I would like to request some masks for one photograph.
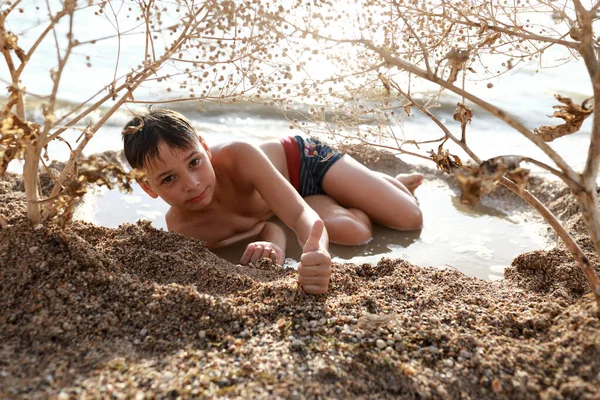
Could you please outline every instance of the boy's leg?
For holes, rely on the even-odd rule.
[[[416,200],[400,181],[371,170],[350,157],[346,155],[331,166],[325,175],[322,185],[325,192],[342,206],[348,208],[353,208],[363,211],[373,220],[378,223],[395,229],[406,230],[412,230],[419,229],[422,225],[422,215]]]
[[[319,215],[324,222],[331,242],[346,245],[358,245],[366,243],[372,239],[372,228],[370,219],[362,210],[350,208],[348,209],[341,206],[333,199],[326,195],[313,195],[303,198]]]
[[[396,175],[396,177],[392,177],[384,173],[376,172],[400,189],[412,195],[414,194],[414,190],[423,183],[423,174],[419,173],[401,174]]]

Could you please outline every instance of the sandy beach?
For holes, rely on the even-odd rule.
[[[155,229],[146,221],[111,229],[77,221],[64,231],[49,226],[32,226],[24,219],[25,205],[22,182],[16,174],[0,179],[0,211],[11,225],[0,232],[0,399],[91,399],[245,398],[576,399],[600,399],[600,322],[584,276],[559,242],[551,249],[518,255],[502,280],[492,282],[469,277],[455,270],[415,266],[403,260],[382,259],[377,265],[334,264],[329,293],[318,296],[305,295],[296,285],[296,271],[265,262],[250,266],[234,265],[212,254],[201,242]],[[562,185],[533,177],[530,188],[562,220],[599,271],[600,262],[584,232],[575,202]],[[393,174],[407,171],[407,166],[393,156],[379,153],[362,160],[373,168]],[[491,200],[526,207],[516,196],[502,190]],[[452,180],[438,171],[421,169],[428,179]]]

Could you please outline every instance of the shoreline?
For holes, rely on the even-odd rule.
[[[196,240],[155,229],[144,221],[111,229],[77,221],[64,232],[43,226],[33,227],[22,218],[25,205],[16,175],[9,175],[0,181],[0,214],[10,217],[11,227],[0,230],[0,308],[0,398],[135,398],[200,397],[303,398],[330,397],[519,399],[600,398],[600,322],[595,313],[595,304],[582,274],[561,245],[517,256],[500,282],[467,277],[456,270],[415,266],[404,260],[383,259],[376,265],[335,264],[329,293],[311,297],[298,290],[295,271],[265,263],[250,267],[235,265],[217,257]],[[562,185],[533,177],[531,190],[564,222],[598,271],[600,262],[582,228],[576,205]],[[398,173],[407,166],[394,157],[377,152],[361,161]],[[506,191],[487,201],[521,201]]]

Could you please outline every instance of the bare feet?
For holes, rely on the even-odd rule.
[[[410,192],[414,194],[414,190],[419,186],[420,186],[423,181],[423,174],[419,173],[411,173],[409,174],[400,174],[395,177],[398,181],[402,183]]]

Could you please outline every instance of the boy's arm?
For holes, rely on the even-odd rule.
[[[299,270],[299,282],[307,293],[318,294],[327,292],[331,269],[331,260],[328,250],[328,236],[322,220],[314,210],[304,201],[293,187],[277,170],[261,150],[249,144],[243,143],[236,143],[232,154],[235,158],[234,172],[243,180],[254,186],[261,196],[275,214],[280,220],[294,231],[303,249]]]
[[[232,149],[232,156],[235,161],[234,172],[242,179],[254,186],[264,200],[279,219],[296,233],[301,246],[305,245],[310,236],[313,225],[320,217],[301,197],[293,187],[277,170],[261,150],[247,143],[237,142]],[[326,230],[323,230],[319,243],[322,248],[328,249],[328,239]]]
[[[285,252],[287,241],[285,233],[282,228],[271,222],[266,222],[264,227],[259,234],[259,238],[263,241],[269,242],[274,244],[281,248]]]

